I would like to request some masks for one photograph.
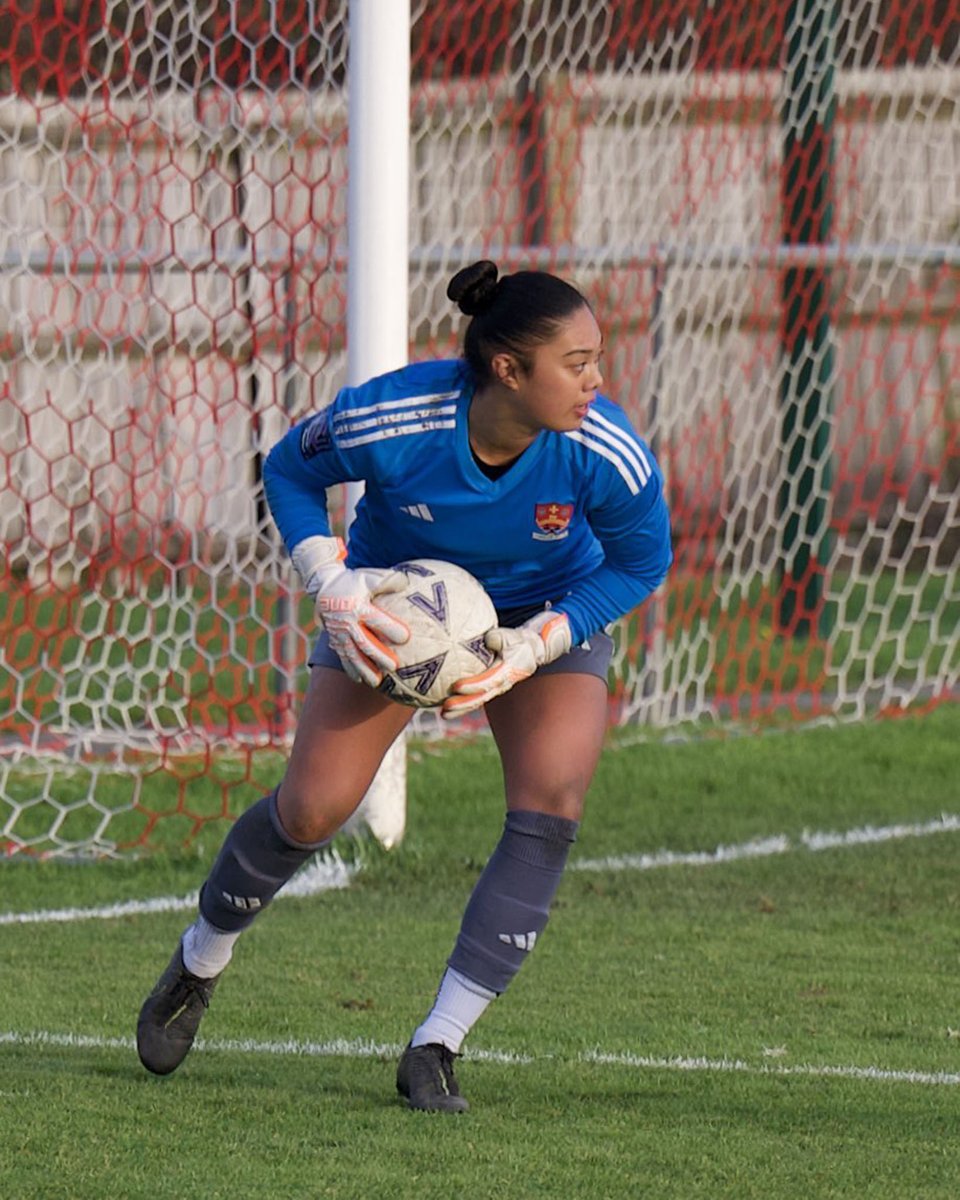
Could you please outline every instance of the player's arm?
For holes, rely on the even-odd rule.
[[[374,594],[397,590],[404,582],[403,574],[377,568],[349,569],[344,564],[346,553],[342,540],[331,534],[325,490],[334,484],[362,478],[363,461],[352,461],[338,450],[332,429],[336,410],[335,405],[291,429],[270,452],[263,467],[266,499],[305,589],[314,600],[316,614],[326,630],[332,646],[350,677],[377,687],[384,672],[398,662],[390,644],[403,644],[410,636],[406,625],[374,604]]]
[[[672,561],[669,518],[659,469],[653,466],[643,486],[630,487],[610,473],[587,517],[604,549],[604,562],[587,578],[574,586],[556,607],[541,612],[516,629],[498,628],[487,635],[487,645],[498,657],[488,671],[457,683],[454,694],[443,704],[442,715],[448,719],[471,712],[512,687],[616,619],[638,606],[663,580]]]
[[[340,399],[339,395],[334,404],[293,427],[273,446],[264,463],[263,476],[266,499],[273,518],[289,551],[306,538],[314,536],[332,536],[327,506],[326,489],[337,484],[362,479],[363,463],[341,452],[336,445],[332,431],[336,412]]]
[[[574,586],[556,607],[569,617],[573,644],[578,644],[591,634],[638,607],[663,581],[673,561],[669,516],[659,469],[654,469],[640,494],[615,495],[587,516],[604,550],[604,559],[599,568]]]

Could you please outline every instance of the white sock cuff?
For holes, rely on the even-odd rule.
[[[463,1040],[497,993],[451,969],[447,968],[442,980],[434,1005],[427,1017],[414,1033],[411,1043],[414,1047],[432,1043],[443,1044],[454,1053],[459,1053]]]
[[[182,936],[181,947],[184,965],[189,972],[201,978],[208,979],[220,974],[230,962],[235,942],[242,931],[225,932],[214,927],[201,913],[192,925],[187,928]]]
[[[495,999],[498,993],[471,979],[452,968],[448,968],[445,974],[445,980],[449,978],[461,987],[477,996],[489,1001]]]

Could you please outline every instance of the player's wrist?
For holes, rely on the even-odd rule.
[[[572,639],[569,620],[566,614],[549,608],[536,615],[523,624],[523,629],[536,636],[535,651],[538,666],[542,666],[553,662],[571,649]]]
[[[315,598],[336,578],[345,571],[343,563],[347,553],[342,539],[338,537],[317,535],[304,539],[295,546],[291,552],[291,560],[304,587],[309,595]]]

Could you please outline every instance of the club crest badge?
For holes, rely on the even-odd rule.
[[[574,505],[550,502],[535,504],[535,523],[537,528],[532,535],[533,539],[549,541],[560,540],[568,536],[570,522],[574,512]]]

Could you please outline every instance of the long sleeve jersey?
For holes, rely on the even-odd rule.
[[[272,449],[264,465],[265,496],[288,550],[309,536],[331,535],[325,489],[351,480],[365,486],[349,535],[347,566],[390,566],[412,558],[444,559],[465,568],[482,583],[499,611],[546,605],[568,614],[574,645],[638,605],[661,583],[672,561],[669,522],[661,472],[648,446],[633,430],[621,407],[599,395],[579,429],[567,432],[544,431],[499,478],[489,478],[475,460],[469,441],[468,412],[474,388],[472,376],[461,359],[412,364],[357,386],[342,389],[330,406],[292,428]]]

